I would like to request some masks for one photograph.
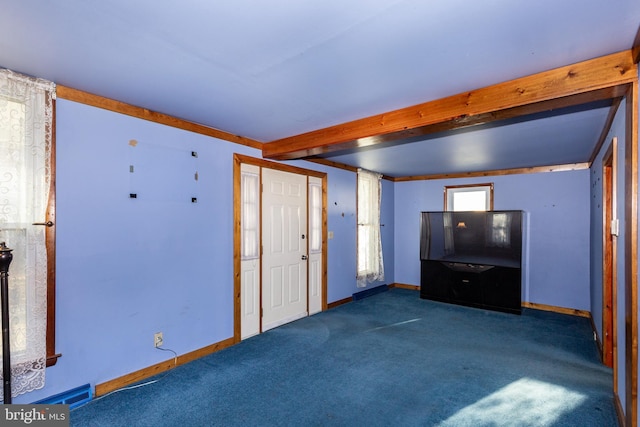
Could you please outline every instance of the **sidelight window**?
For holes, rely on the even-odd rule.
[[[322,249],[322,189],[321,184],[311,183],[309,186],[309,253],[320,253]]]
[[[259,258],[260,234],[260,226],[259,222],[260,216],[260,209],[259,190],[260,182],[258,173],[242,171],[241,176],[241,189],[242,199],[241,212],[242,218],[241,225],[241,256],[243,260]]]

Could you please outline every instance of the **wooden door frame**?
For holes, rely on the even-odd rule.
[[[327,299],[327,240],[327,177],[326,173],[257,158],[235,153],[233,157],[234,164],[233,171],[233,197],[234,247],[233,251],[234,279],[234,293],[233,297],[234,311],[234,333],[233,340],[235,344],[241,341],[241,199],[241,164],[249,164],[261,167],[308,176],[313,176],[322,179],[322,297],[322,312],[328,309]]]
[[[603,221],[602,225],[603,241],[603,260],[602,305],[602,360],[605,365],[613,368],[613,385],[617,384],[618,367],[617,362],[617,318],[617,234],[612,233],[613,221],[618,219],[617,210],[617,175],[618,171],[617,158],[618,153],[617,146],[617,137],[613,137],[610,146],[604,156],[602,169],[603,179]]]
[[[626,102],[625,121],[625,159],[624,172],[625,224],[625,249],[624,253],[625,277],[624,289],[625,313],[625,425],[629,427],[638,426],[638,395],[638,291],[637,287],[638,281],[638,159],[638,82],[637,75],[635,80],[628,85],[625,97]]]
[[[46,227],[45,232],[45,241],[47,256],[47,316],[46,339],[46,367],[55,365],[61,354],[56,352],[56,226],[55,228],[56,220],[56,102],[53,98],[51,107],[52,109],[51,138],[50,155],[50,173],[49,194],[44,222],[50,222],[54,225]]]

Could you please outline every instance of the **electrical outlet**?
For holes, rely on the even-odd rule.
[[[161,347],[163,344],[163,334],[162,332],[158,332],[154,334],[154,347]]]

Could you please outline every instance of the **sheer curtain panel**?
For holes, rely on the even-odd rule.
[[[43,222],[45,217],[51,178],[51,147],[53,99],[55,95],[55,87],[53,83],[20,75],[3,68],[0,72],[0,240],[13,250],[13,260],[9,269],[9,292],[12,377],[12,395],[17,396],[43,387],[45,383],[46,351],[47,294],[47,264],[45,240],[45,227],[33,223]]]
[[[384,268],[380,228],[381,174],[359,169],[357,179],[357,287],[365,287],[367,283],[379,280],[384,280]]]

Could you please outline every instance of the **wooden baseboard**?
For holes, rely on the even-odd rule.
[[[197,350],[178,356],[176,360],[172,358],[145,368],[97,385],[95,388],[95,396],[98,397],[148,378],[171,369],[175,367],[192,361],[234,345],[236,341],[233,337]]]
[[[353,301],[353,299],[352,297],[348,297],[328,304],[328,309],[331,309],[347,303],[349,303]]]
[[[412,285],[399,283],[393,283],[389,285],[389,288],[400,288],[404,289],[415,290],[419,291],[420,290],[420,286],[416,285]]]
[[[567,308],[542,304],[526,302],[522,302],[522,307],[525,308],[537,309],[538,310],[547,311],[576,316],[590,318],[591,316],[589,311]]]

